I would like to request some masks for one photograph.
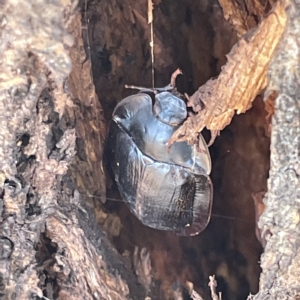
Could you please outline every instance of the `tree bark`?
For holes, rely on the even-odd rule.
[[[104,140],[106,133],[101,107],[96,97],[91,77],[90,62],[85,55],[81,33],[81,15],[75,12],[76,2],[67,1],[50,4],[46,1],[8,1],[2,6],[1,67],[1,145],[0,149],[1,163],[1,193],[0,208],[1,214],[0,265],[1,295],[3,299],[33,299],[45,297],[51,299],[143,299],[145,292],[100,228],[90,208],[81,199],[70,178],[71,174],[68,170],[72,169],[79,189],[105,197],[105,178],[103,168],[99,167],[102,160]],[[70,76],[66,79],[71,69],[71,56],[73,67]],[[67,25],[70,29],[71,35],[66,31]],[[79,155],[75,160],[76,147]],[[75,45],[70,48],[73,39]],[[66,49],[69,48],[70,58]]]
[[[266,208],[258,223],[267,242],[264,253],[261,258],[262,273],[260,279],[260,292],[254,299],[299,299],[300,295],[299,277],[300,251],[299,229],[300,161],[300,106],[299,85],[300,33],[300,5],[299,1],[290,0],[286,10],[288,19],[287,24],[275,56],[270,65],[268,73],[269,81],[266,96],[274,91],[278,94],[275,103],[275,111],[272,121],[271,146],[271,165],[268,183],[268,193],[264,200]]]

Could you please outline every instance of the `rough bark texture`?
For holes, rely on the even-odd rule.
[[[272,119],[271,150],[271,162],[270,177],[268,181],[268,193],[264,200],[266,208],[259,222],[259,226],[267,242],[264,254],[261,259],[262,273],[260,279],[260,292],[254,299],[299,299],[300,295],[299,276],[300,261],[299,224],[300,166],[300,108],[299,83],[300,35],[300,2],[292,0],[287,9],[288,20],[286,28],[276,54],[271,64],[269,71],[270,82],[266,93],[275,91],[279,94],[275,101],[275,113]]]
[[[67,130],[59,147],[65,155],[64,161],[51,156],[54,144],[49,145],[51,138],[51,124],[57,116],[55,114],[50,117],[48,113],[53,110],[54,102],[50,108],[47,102],[49,84],[52,80],[47,74],[46,65],[52,72],[52,76],[60,85],[71,69],[71,63],[63,45],[64,40],[71,41],[65,30],[65,23],[70,17],[74,8],[74,3],[67,1],[64,6],[60,3],[49,5],[46,12],[44,8],[45,3],[41,1],[32,6],[34,2],[11,1],[2,4],[1,53],[1,144],[0,148],[1,176],[1,276],[4,297],[8,299],[14,298],[25,299],[31,299],[33,295],[42,296],[42,291],[38,286],[40,281],[37,268],[36,248],[45,229],[45,216],[53,214],[56,203],[56,194],[55,190],[56,176],[62,176],[67,170],[67,166],[74,154],[74,145],[75,139],[74,130]],[[63,144],[68,139],[67,145]]]
[[[103,171],[98,165],[102,158],[105,127],[101,116],[102,110],[95,96],[90,74],[90,66],[82,47],[80,14],[73,15],[77,2],[66,1],[50,4],[46,1],[7,1],[2,7],[1,64],[1,104],[0,108],[1,130],[0,160],[1,164],[1,191],[0,210],[1,214],[0,265],[1,297],[5,299],[33,299],[45,297],[49,299],[129,299],[143,299],[145,293],[125,264],[122,258],[111,245],[103,231],[99,227],[93,213],[88,207],[82,208],[85,202],[81,202],[79,193],[75,190],[68,171],[70,164],[74,162],[76,141],[81,147],[81,156],[75,162],[76,177],[79,187],[105,196],[105,179]],[[71,69],[71,61],[66,50],[71,46],[74,37],[75,45],[70,51],[73,64],[73,70],[68,80],[65,80]],[[82,140],[86,128],[90,137],[95,136],[92,144],[89,139]],[[71,35],[66,32],[67,25],[71,28]],[[95,180],[84,180],[89,176]]]
[[[219,0],[220,4],[223,10],[225,19],[230,21],[234,26],[239,36],[241,36],[246,33],[250,29],[256,26],[258,22],[262,21],[263,19],[268,13],[272,8],[276,2],[276,0],[247,0],[243,1],[233,0]]]

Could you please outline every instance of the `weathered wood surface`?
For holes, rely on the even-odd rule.
[[[88,207],[83,208],[83,203],[70,178],[69,168],[72,163],[77,185],[82,189],[88,189],[91,194],[105,195],[105,176],[100,164],[102,160],[105,129],[101,108],[95,94],[90,73],[90,66],[83,49],[81,35],[81,14],[75,14],[76,2],[67,1],[50,4],[46,1],[7,1],[1,5],[2,17],[0,63],[1,63],[0,92],[1,103],[0,110],[1,127],[0,142],[1,195],[0,204],[1,219],[0,228],[0,282],[2,299],[33,299],[45,297],[51,299],[144,299],[144,290],[137,282],[131,270],[127,268],[122,258],[110,244],[105,234],[100,228],[94,215]],[[80,150],[81,157],[75,159],[76,146]],[[90,182],[85,178],[93,175],[96,181]],[[75,40],[69,56],[67,50]],[[90,137],[94,137],[92,142],[86,137],[86,130]],[[71,69],[73,63],[73,68],[70,77],[66,79]],[[68,25],[70,29],[70,34],[66,29]]]
[[[259,222],[263,237],[268,241],[261,259],[262,273],[260,279],[260,292],[254,299],[299,299],[300,293],[299,277],[300,261],[299,218],[300,172],[300,102],[299,87],[300,31],[300,1],[290,0],[286,11],[288,18],[286,27],[275,56],[270,65],[268,73],[269,81],[266,96],[274,91],[278,93],[275,103],[275,110],[272,120],[271,147],[271,165],[268,183],[268,192],[264,200],[266,208]]]
[[[236,0],[219,0],[220,5],[221,5],[223,10],[224,18],[233,24],[237,33],[240,37],[246,33],[246,32],[254,27],[265,18],[273,7],[277,0],[246,0],[242,1]]]

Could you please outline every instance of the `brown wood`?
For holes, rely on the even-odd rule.
[[[145,292],[97,224],[97,221],[87,202],[83,202],[70,177],[72,171],[79,190],[105,197],[105,176],[101,165],[106,129],[102,114],[102,110],[95,94],[91,77],[90,62],[85,55],[81,34],[81,14],[73,12],[77,3],[66,2],[60,6],[52,6],[42,2],[21,2],[16,5],[12,1],[4,4],[3,9],[6,13],[8,19],[2,33],[3,51],[1,55],[2,68],[1,87],[1,184],[1,260],[0,264],[1,280],[1,292],[4,299],[29,299],[45,296],[50,299],[128,299],[126,295],[130,294],[130,299],[143,299]],[[70,57],[64,47],[70,48],[73,38],[75,44],[70,49]],[[33,32],[33,25],[40,29],[39,33]],[[71,59],[73,68],[69,78],[65,79],[71,69]],[[70,35],[66,30],[68,24]],[[75,159],[76,147],[78,155]]]

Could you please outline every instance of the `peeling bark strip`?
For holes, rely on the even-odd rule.
[[[266,94],[275,91],[279,93],[275,103],[275,113],[272,119],[271,152],[271,165],[267,196],[264,200],[266,208],[259,221],[259,227],[266,236],[267,244],[264,253],[261,258],[262,273],[260,279],[260,293],[253,299],[299,299],[300,293],[299,273],[300,265],[300,232],[299,219],[300,205],[299,201],[300,189],[300,83],[300,71],[299,67],[300,55],[300,1],[291,0],[287,12],[288,19],[287,24],[275,56],[270,65],[268,74],[270,80]],[[268,230],[272,234],[267,234]]]
[[[204,127],[214,132],[220,131],[230,123],[235,111],[239,114],[244,112],[251,108],[251,103],[266,85],[267,81],[266,77],[268,65],[274,53],[286,24],[285,1],[279,1],[272,12],[268,16],[257,28],[248,32],[232,49],[227,57],[228,61],[218,78],[209,80],[206,84],[200,87],[189,99],[188,104],[198,114],[188,118],[186,122],[175,132],[169,143],[169,145],[176,141],[186,141],[192,144],[197,142],[198,133],[202,131]],[[205,106],[203,110],[203,102]]]

